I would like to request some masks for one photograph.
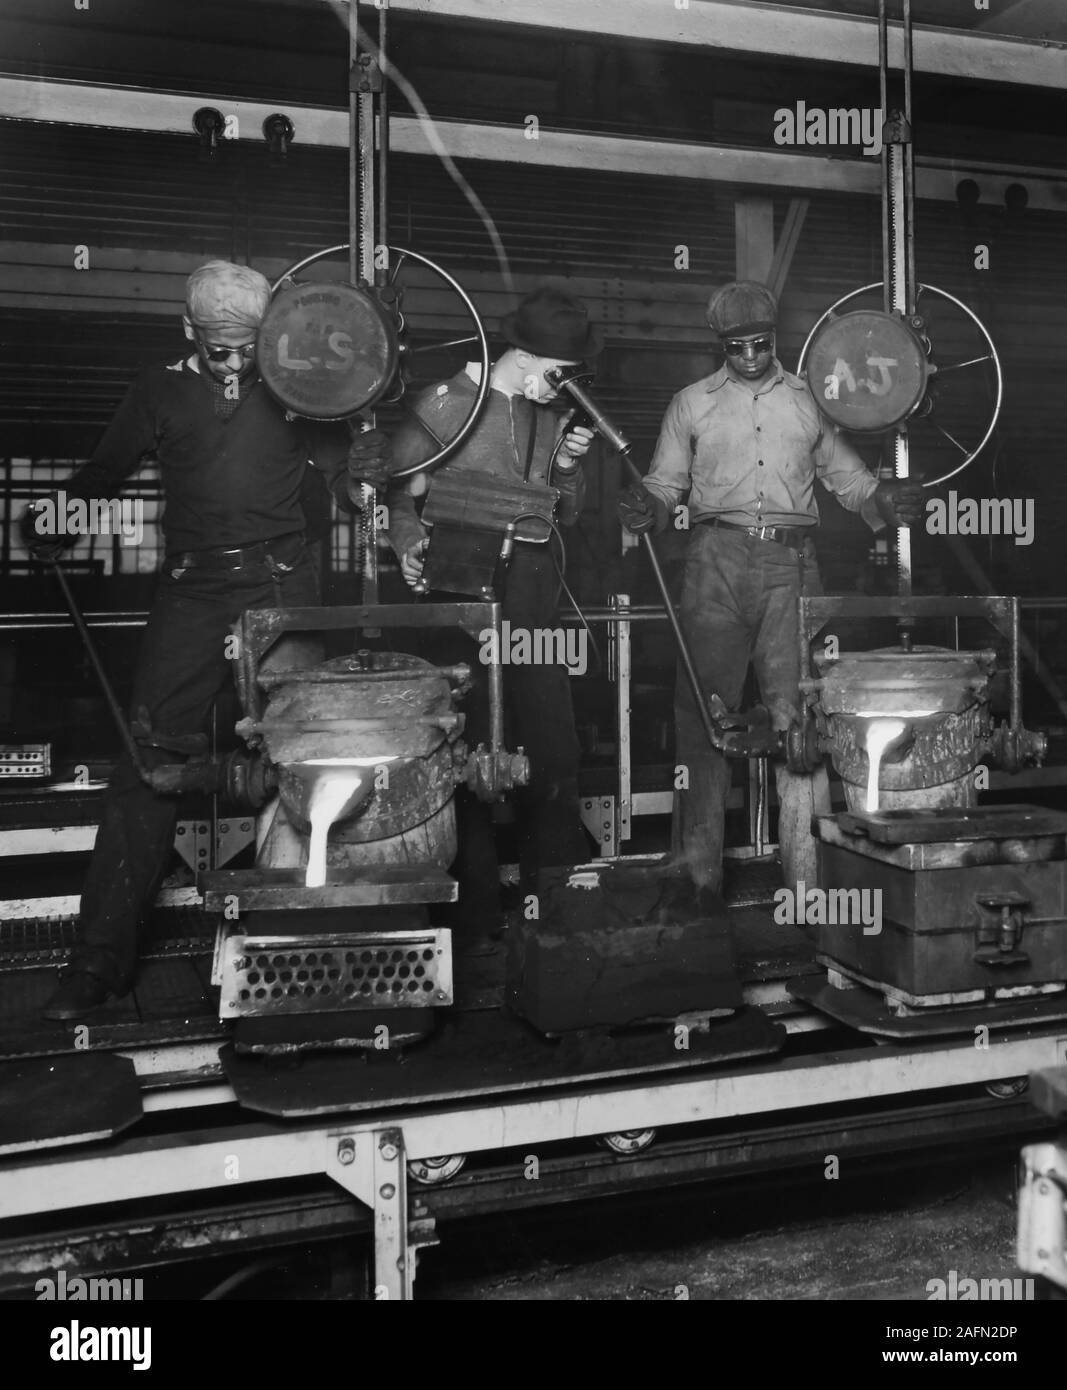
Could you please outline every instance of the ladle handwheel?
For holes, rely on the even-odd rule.
[[[296,284],[296,275],[321,260],[348,252],[347,243],[320,250],[289,267],[272,286],[274,295],[257,340],[257,366],[273,395],[294,414],[317,420],[337,420],[351,417],[378,404],[395,378],[402,350],[394,317],[371,288],[338,280]],[[491,365],[487,334],[475,306],[461,285],[437,263],[409,249],[390,246],[391,284],[405,260],[417,262],[445,281],[461,300],[472,322],[481,369],[479,385],[473,405],[457,433],[428,459],[395,473],[395,478],[434,468],[461,445],[476,423],[489,390]]]
[[[989,332],[978,317],[959,299],[934,285],[918,285],[918,297],[927,292],[948,301],[970,320],[984,341],[986,351],[972,361],[931,369],[919,341],[905,323],[894,315],[871,311],[842,315],[839,310],[861,296],[883,288],[881,280],[861,287],[841,297],[820,316],[803,344],[798,361],[797,374],[806,375],[820,409],[844,429],[861,432],[884,431],[904,424],[921,406],[928,382],[951,370],[990,361],[995,377],[995,397],[989,420],[976,447],[969,449],[943,430],[939,431],[965,456],[949,470],[921,481],[923,487],[933,488],[956,476],[976,458],[990,439],[999,417],[1003,393],[1003,379],[999,358]],[[884,373],[877,363],[871,371],[864,356],[860,371],[851,373],[858,386],[860,374],[866,382],[873,381],[878,390],[862,387],[852,394],[838,386],[839,405],[826,397],[826,377],[835,375],[836,355],[827,367],[828,350],[835,346],[834,334],[853,319],[853,351],[863,342],[865,325],[879,334],[878,344],[886,350],[870,353],[870,357],[895,357],[894,344],[908,354],[916,350],[923,356],[922,387],[914,397],[916,370],[913,362],[902,372],[898,388],[887,391]],[[896,325],[896,333],[890,338],[889,322]],[[823,330],[830,324],[830,335],[823,339]]]

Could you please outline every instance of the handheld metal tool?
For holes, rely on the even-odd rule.
[[[124,748],[141,777],[148,780],[147,772],[136,744],[100,658],[90,633],[71,590],[65,572],[57,559],[50,563],[59,584],[72,620],[95,672]]]

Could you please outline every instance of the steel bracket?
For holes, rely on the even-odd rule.
[[[1026,922],[1025,907],[1029,906],[1029,900],[1016,893],[975,896],[977,915],[977,945],[973,958],[977,963],[990,966],[1002,966],[1029,963],[1029,955],[1018,948]]]
[[[912,131],[910,123],[901,111],[891,111],[884,122],[881,136],[883,145],[894,144],[910,144],[912,140]]]
[[[1017,1264],[1025,1273],[1042,1276],[1058,1287],[1067,1289],[1067,1150],[1054,1142],[1025,1146],[1022,1151],[1021,1179],[1018,1204],[1017,1247]]]
[[[370,53],[360,53],[350,66],[349,81],[349,91],[361,94],[381,93],[383,89],[383,79],[381,69],[375,58]]]
[[[406,1158],[402,1131],[396,1127],[347,1135],[342,1132],[330,1137],[334,1148],[326,1162],[326,1175],[373,1212],[374,1250],[374,1298],[379,1301],[412,1300],[418,1248],[436,1243],[432,1221],[421,1219],[409,1227]]]

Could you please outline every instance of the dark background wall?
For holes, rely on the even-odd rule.
[[[11,546],[10,516],[65,469],[53,462],[85,458],[138,365],[179,356],[181,283],[198,261],[215,256],[247,260],[273,274],[303,254],[346,239],[346,152],[302,143],[298,134],[285,162],[273,162],[259,138],[230,142],[205,159],[195,137],[6,119],[0,128],[0,456],[31,461],[30,471],[6,468],[1,565],[11,608],[56,603]],[[566,281],[589,301],[607,336],[596,392],[647,459],[670,394],[716,366],[702,323],[708,289],[735,274],[735,206],[739,197],[770,197],[779,235],[796,189],[478,161],[463,170],[499,226],[520,289],[545,276]],[[550,127],[772,150],[773,111],[799,100],[829,106],[878,104],[874,71],[396,15],[391,20],[392,56],[436,117],[519,126],[531,111]],[[951,485],[967,495],[1034,498],[1039,522],[1033,546],[988,537],[964,542],[992,589],[1033,595],[1061,592],[1060,546],[1067,515],[1061,402],[1067,213],[1026,207],[1025,192],[1011,208],[992,202],[921,202],[917,213],[919,277],[964,300],[986,323],[1004,362],[1006,401],[995,439],[980,460]],[[71,15],[68,0],[9,0],[0,16],[0,50],[6,72],[202,95],[206,105],[229,97],[342,108],[346,99],[346,37],[329,5],[243,0],[222,4],[92,2],[92,22]],[[962,171],[977,158],[996,167],[1056,173],[1065,165],[1064,96],[1019,88],[988,89],[927,75],[915,81],[918,150]],[[811,324],[838,296],[880,277],[881,233],[877,199],[863,194],[812,193],[783,296],[779,354],[790,367]],[[392,159],[389,237],[438,259],[471,290],[492,328],[508,304],[485,229],[436,159],[404,154]],[[593,460],[587,513],[571,550],[577,588],[589,599],[636,581],[620,563],[612,506],[615,464]],[[869,532],[829,500],[824,507],[823,567],[830,587],[878,586],[868,567]],[[990,409],[991,379],[981,366],[946,384],[936,417],[957,439],[976,441]],[[100,576],[100,565],[83,567],[86,601],[99,607],[134,608],[147,598],[149,572]],[[915,543],[921,580],[959,592],[975,587],[974,575],[944,546],[920,534]],[[941,363],[978,354],[979,342],[958,312],[930,298],[931,336]],[[431,338],[449,333],[455,310],[430,308],[425,284],[415,280],[405,303],[413,327]],[[939,472],[954,450],[929,427],[917,425],[913,453],[918,472]],[[88,244],[94,269],[74,276],[70,249]],[[151,501],[158,491],[150,468],[133,486]],[[990,247],[990,269],[974,270],[974,247]],[[673,267],[678,244],[690,250],[687,270]]]

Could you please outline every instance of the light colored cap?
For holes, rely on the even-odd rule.
[[[269,305],[271,296],[270,285],[264,276],[253,268],[215,259],[201,266],[189,277],[186,288],[187,317],[199,329],[217,334],[240,334],[258,329]]]

